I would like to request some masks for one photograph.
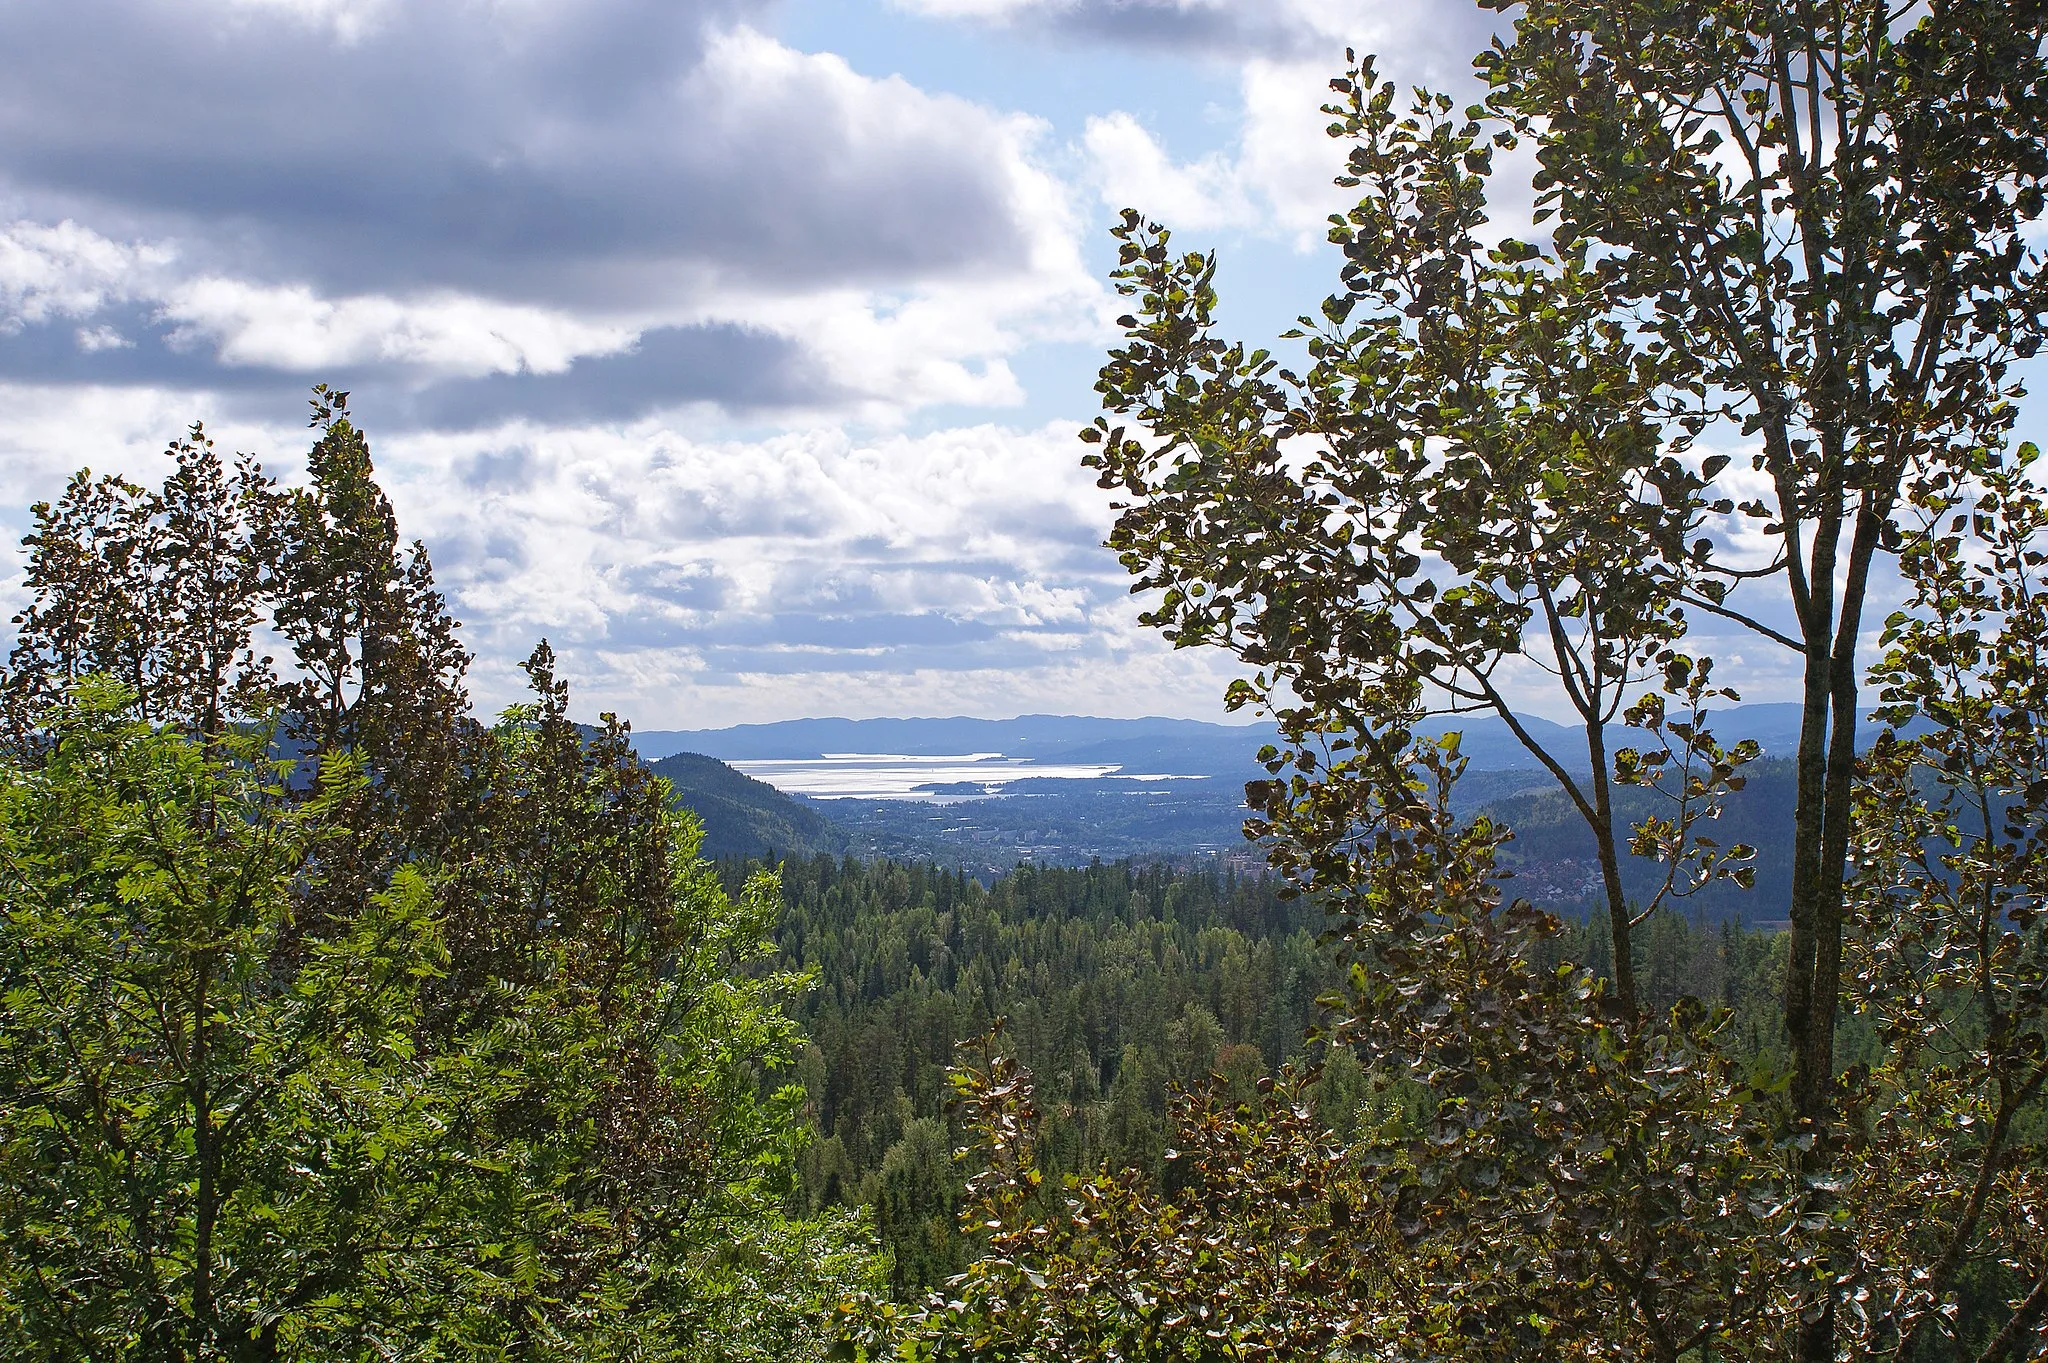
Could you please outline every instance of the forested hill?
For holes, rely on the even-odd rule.
[[[1093,858],[1183,861],[1221,854],[1247,864],[1261,860],[1259,849],[1242,839],[1243,807],[1238,785],[1219,781],[1155,784],[1132,791],[1127,783],[1069,780],[1015,782],[1012,794],[946,805],[913,800],[807,800],[794,797],[702,753],[676,753],[651,764],[704,824],[706,857],[806,861],[816,856],[884,856],[903,861],[933,861],[987,882],[1019,863],[1084,865]],[[1471,813],[1484,811],[1516,830],[1503,859],[1516,874],[1511,891],[1574,918],[1584,913],[1597,889],[1598,869],[1591,836],[1547,773],[1522,771],[1471,774],[1461,804]],[[1687,900],[1686,912],[1756,923],[1781,922],[1788,889],[1788,852],[1793,786],[1789,762],[1779,759],[1755,763],[1745,790],[1729,795],[1715,836],[1725,845],[1743,842],[1759,848],[1754,890],[1717,883]],[[1631,857],[1623,866],[1631,893],[1648,902],[1662,874],[1657,863]],[[1617,811],[1629,823],[1660,809],[1649,792],[1624,790],[1617,793]]]
[[[641,731],[635,743],[646,756],[688,750],[732,761],[816,758],[828,753],[884,753],[927,756],[996,752],[1013,758],[1114,763],[1165,761],[1173,771],[1240,772],[1270,737],[1265,725],[1236,726],[1157,717],[1129,720],[1074,716],[1032,715],[1003,720],[964,718],[803,719],[698,731]]]
[[[808,857],[819,854],[838,855],[859,850],[848,833],[816,809],[715,759],[694,752],[673,753],[651,764],[654,772],[671,782],[678,803],[696,813],[704,829],[703,855],[710,859]]]

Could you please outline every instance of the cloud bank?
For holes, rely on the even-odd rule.
[[[535,387],[543,405],[576,388],[592,408],[634,412],[672,401],[907,410],[923,403],[1015,400],[1003,357],[1043,335],[1070,335],[1093,326],[1101,292],[1082,267],[1066,186],[1039,165],[1040,123],[854,71],[837,56],[792,51],[748,25],[765,7],[736,0],[380,4],[322,0],[119,0],[88,10],[47,0],[0,7],[0,375],[25,382],[189,382],[209,368],[224,388],[335,375],[413,395],[445,383],[456,390],[407,404],[425,419],[478,409],[477,380],[582,375]],[[678,373],[668,359],[711,354],[736,337],[768,371]]]
[[[583,712],[614,708],[645,728],[695,727],[814,714],[924,714],[1053,712],[1215,714],[1228,677],[1218,658],[1172,651],[1137,624],[1122,569],[1100,546],[1110,514],[1065,422],[1025,431],[990,425],[864,437],[822,426],[745,440],[711,440],[663,417],[615,426],[561,426],[520,419],[489,431],[422,431],[386,436],[366,412],[377,467],[407,536],[423,539],[477,661],[474,690],[489,708],[519,698],[518,660],[544,635],[563,656]],[[160,446],[192,416],[191,403],[140,390],[0,390],[20,477],[50,496],[87,448],[95,470],[154,480],[165,471]],[[255,427],[228,417],[208,424],[221,448],[258,450],[274,473],[295,478],[311,436],[286,426]],[[19,607],[19,576],[0,571],[0,607]]]

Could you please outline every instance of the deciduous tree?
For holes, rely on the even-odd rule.
[[[1414,1114],[1361,1136],[1367,1203],[1398,1230],[1413,1309],[1339,1291],[1383,1328],[1336,1351],[1465,1358],[2014,1358],[2048,1348],[2048,1262],[2042,1262],[2044,943],[2035,868],[2043,717],[2033,685],[2043,544],[2031,449],[2008,444],[2020,394],[2012,364],[2039,348],[2044,299],[2035,233],[2048,167],[2048,7],[1987,1],[1814,0],[1796,5],[1529,0],[1477,64],[1489,94],[1470,110],[1423,91],[1406,101],[1365,62],[1336,83],[1331,113],[1360,202],[1330,230],[1345,259],[1340,288],[1305,325],[1310,361],[1300,373],[1214,334],[1216,263],[1131,212],[1119,227],[1121,287],[1138,302],[1098,386],[1112,415],[1086,433],[1103,486],[1121,496],[1113,543],[1176,645],[1227,648],[1253,672],[1229,703],[1272,713],[1282,736],[1250,798],[1278,869],[1335,913],[1352,980],[1328,1034],[1356,1049],[1384,1097],[1417,1096]],[[1642,914],[1615,872],[1621,847],[1662,860],[1667,892],[1746,871],[1742,850],[1716,847],[1710,819],[1755,749],[1711,732],[1707,712],[1729,695],[1700,638],[1704,621],[1792,662],[1803,708],[1782,1043],[1749,1048],[1711,1005],[1649,1011],[1628,965]],[[1531,747],[1600,842],[1613,975],[1538,967],[1558,920],[1513,896],[1494,859],[1509,830],[1456,813],[1457,741],[1417,740],[1433,713],[1483,711],[1515,727],[1515,689],[1546,673],[1585,737],[1583,757]],[[1884,561],[1900,565],[1910,598],[1885,627],[1880,730],[1858,729],[1865,640]],[[1502,238],[1487,216],[1501,154],[1534,153],[1540,242]],[[1086,1223],[1101,1180],[1075,1188],[1071,1217],[1019,1227],[1014,1273],[1107,1292],[1046,1268]],[[1669,814],[1617,829],[1613,783],[1657,783],[1673,800]],[[1142,1249],[1156,1293],[1180,1247]],[[1230,1273],[1204,1291],[1213,1308],[1250,1278]]]

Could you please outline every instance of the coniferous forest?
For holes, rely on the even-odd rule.
[[[1396,87],[1355,55],[1326,106],[1357,206],[1329,221],[1340,277],[1275,354],[1220,334],[1220,263],[1134,210],[1113,228],[1124,334],[1100,370],[1102,418],[1082,432],[1146,626],[1237,668],[1224,702],[1271,729],[1244,807],[1255,858],[1017,866],[992,876],[915,858],[709,856],[688,799],[739,801],[744,785],[707,761],[642,762],[627,717],[582,713],[565,663],[536,641],[521,702],[484,714],[426,545],[405,542],[346,392],[316,388],[303,477],[285,482],[191,427],[150,483],[82,471],[32,508],[21,610],[0,693],[0,1354],[27,1360],[1512,1360],[2004,1362],[2048,1357],[2048,501],[2024,422],[2028,366],[2048,332],[2048,6],[2005,0],[1772,4],[1525,0],[1476,63],[1480,102]],[[1539,797],[1473,800],[1459,718],[1503,725],[1551,783]],[[1764,650],[1800,711],[1799,743],[1781,759],[1723,723]],[[1515,824],[1570,827],[1598,880],[1561,889],[1518,877]],[[1729,812],[1752,780],[1791,810],[1783,830]],[[1493,220],[1534,165],[1528,242]],[[1569,721],[1536,735],[1514,707],[1532,685]],[[792,815],[752,831],[761,844],[819,830]]]
[[[782,866],[783,907],[775,964],[818,980],[792,1008],[807,1041],[798,1066],[809,1130],[799,1172],[804,1209],[871,1208],[897,1296],[910,1301],[962,1270],[979,1243],[958,1221],[968,1171],[952,1158],[966,1140],[947,1079],[959,1046],[983,1036],[1000,1017],[1007,1048],[1034,1077],[1044,1109],[1040,1154],[1051,1177],[1107,1167],[1169,1177],[1169,1095],[1215,1086],[1233,1102],[1256,1102],[1260,1083],[1288,1068],[1320,1073],[1309,1099],[1317,1120],[1345,1139],[1378,1110],[1363,1073],[1347,1051],[1307,1040],[1319,999],[1342,988],[1341,968],[1320,942],[1325,914],[1299,899],[1281,899],[1277,882],[1218,870],[1178,871],[1161,866],[1021,867],[989,886],[931,866],[820,860]],[[1708,929],[1662,913],[1639,941],[1637,968],[1656,1007],[1669,1008],[1688,995],[1725,1006],[1758,1055],[1773,1045],[1773,1012],[1782,982],[1782,937],[1719,923]],[[1609,949],[1596,921],[1566,926],[1541,952],[1544,963],[1603,962]]]

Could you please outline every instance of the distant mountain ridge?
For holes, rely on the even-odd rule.
[[[1168,718],[1110,719],[1082,716],[1029,715],[1003,720],[968,718],[798,719],[709,730],[635,732],[635,745],[644,757],[654,758],[681,751],[699,752],[726,761],[815,759],[830,753],[900,754],[907,756],[943,756],[987,751],[1040,760],[1084,760],[1079,753],[1104,745],[1147,745],[1162,751],[1245,753],[1247,762],[1270,733],[1264,725],[1237,726]]]
[[[683,752],[700,753],[723,761],[804,760],[839,753],[943,756],[992,751],[1012,758],[1122,766],[1126,771],[1252,779],[1257,751],[1273,737],[1268,724],[1231,725],[1171,718],[1110,719],[1082,716],[1029,715],[1005,720],[970,718],[799,719],[707,730],[635,732],[634,742],[643,757],[652,760]],[[1461,748],[1474,772],[1534,769],[1541,766],[1500,718],[1474,716],[1430,720],[1421,730],[1432,737],[1456,729],[1463,733]],[[1745,704],[1710,714],[1710,725],[1725,742],[1754,737],[1771,756],[1790,756],[1796,747],[1801,707],[1796,702]],[[1585,769],[1587,758],[1577,729],[1531,715],[1517,719],[1567,767]]]
[[[1743,739],[1754,739],[1769,757],[1791,757],[1796,751],[1803,707],[1797,702],[1762,702],[1709,711],[1706,725],[1725,746]],[[1431,719],[1419,731],[1432,737],[1454,730],[1462,731],[1460,750],[1474,772],[1539,769],[1541,765],[1503,721],[1494,715]],[[1516,719],[1567,769],[1581,773],[1591,769],[1581,728],[1519,713]],[[1608,726],[1608,747],[1639,744],[1646,737],[1618,723]]]

